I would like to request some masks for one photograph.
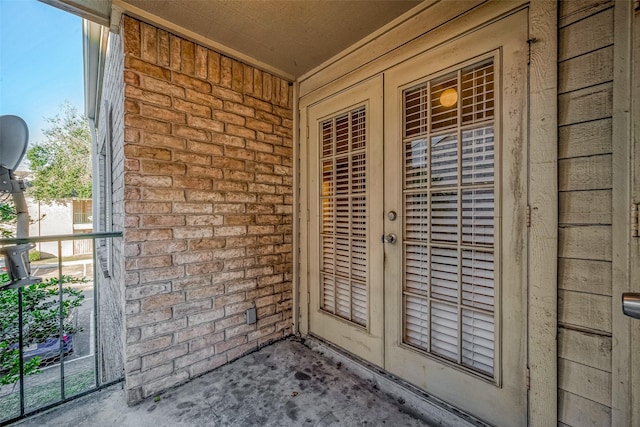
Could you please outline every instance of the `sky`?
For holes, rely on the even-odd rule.
[[[82,20],[78,17],[35,0],[0,0],[0,115],[10,114],[22,117],[28,125],[31,144],[45,141],[41,130],[47,127],[46,119],[56,115],[61,104],[67,99],[82,114],[84,114],[84,93],[82,51]]]

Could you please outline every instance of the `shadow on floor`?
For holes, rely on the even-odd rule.
[[[31,417],[15,424],[15,426],[116,426],[120,427],[171,426],[318,426],[423,426],[428,425],[400,403],[383,393],[371,382],[358,377],[339,365],[293,340],[284,340],[241,358],[216,370],[132,407],[126,405],[121,384],[68,403],[48,412]]]

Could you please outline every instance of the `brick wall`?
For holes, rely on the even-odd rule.
[[[286,81],[134,19],[125,16],[122,29],[124,44],[124,237],[126,360],[127,400],[132,403],[204,373],[290,333],[292,294],[292,89]],[[257,324],[247,325],[245,310],[257,307]]]
[[[124,153],[123,149],[124,131],[124,82],[123,78],[124,56],[121,36],[109,33],[108,56],[105,67],[100,109],[101,113],[97,123],[96,153],[104,152],[103,164],[94,173],[98,179],[94,191],[98,201],[96,211],[97,227],[96,231],[122,231],[124,218],[122,204],[124,193]],[[99,332],[98,348],[100,377],[104,384],[122,378],[124,359],[123,325],[124,291],[122,284],[124,280],[123,262],[115,262],[123,257],[123,239],[114,239],[110,242],[97,242],[97,253],[101,260],[100,264],[109,270],[109,277],[104,277],[100,269],[96,275],[99,306],[98,324]],[[111,206],[104,206],[107,201],[111,201]],[[110,174],[106,173],[106,168],[110,169]]]

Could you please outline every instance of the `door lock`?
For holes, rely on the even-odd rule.
[[[394,244],[397,242],[397,238],[396,234],[392,233],[390,233],[384,236],[384,242],[392,244]]]
[[[389,219],[391,221],[395,221],[397,217],[397,213],[394,211],[392,210],[387,213],[388,220]]]

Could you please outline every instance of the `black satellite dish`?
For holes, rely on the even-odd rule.
[[[0,166],[12,171],[16,169],[22,160],[27,149],[29,133],[26,122],[20,117],[13,115],[2,115],[0,118]]]

